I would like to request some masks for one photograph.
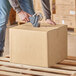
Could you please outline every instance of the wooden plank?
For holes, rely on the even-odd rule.
[[[8,58],[0,57],[0,61],[9,62],[10,62],[10,58]]]
[[[67,59],[70,60],[75,60],[76,62],[76,57],[72,56],[68,56]]]
[[[48,68],[37,67],[24,65],[11,63],[7,62],[1,62],[0,60],[0,65],[12,67],[18,68],[29,69],[40,71],[46,72],[50,72],[60,74],[69,74],[67,75],[73,74],[76,72],[74,71],[62,70],[58,69]]]
[[[67,65],[76,66],[76,61],[70,60],[65,60],[59,63],[62,64]]]
[[[0,58],[0,70],[2,71],[3,70],[7,72],[11,72],[12,74],[12,72],[17,73],[21,73],[28,74],[37,75],[50,76],[70,76],[68,75],[72,76],[76,76],[76,57],[68,57],[67,59],[58,64],[57,64],[51,68],[46,68],[31,66],[21,64],[17,64],[11,63],[9,62],[9,58]]]
[[[51,73],[41,72],[29,70],[20,69],[16,69],[7,67],[1,66],[0,69],[0,71],[3,71],[15,73],[26,74],[30,74],[43,76],[69,76],[67,75],[55,74]]]
[[[27,75],[14,73],[4,71],[0,71],[0,76],[33,76],[31,75]]]
[[[60,69],[55,68],[57,69],[54,68],[47,68],[37,67],[31,66],[23,65],[23,68],[34,69],[35,70],[47,72],[50,72],[58,74],[66,74],[71,75],[75,74],[76,71],[71,71]]]
[[[10,58],[10,56],[8,55],[6,55],[5,58]]]
[[[57,64],[53,66],[52,67],[52,68],[63,69],[65,70],[76,71],[76,66],[72,66],[61,64]]]
[[[16,64],[8,62],[4,62],[0,61],[0,65],[3,66],[11,67],[18,68],[22,68],[22,64]]]

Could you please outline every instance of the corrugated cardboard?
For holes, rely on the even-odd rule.
[[[56,14],[59,15],[71,15],[75,16],[76,13],[75,6],[69,5],[59,4],[61,5],[56,4]]]
[[[68,42],[68,56],[71,56],[76,57],[76,34],[74,35],[69,35]],[[76,28],[75,27],[75,29],[76,29]]]
[[[8,55],[9,49],[9,27],[6,28],[5,40],[4,52],[3,54],[5,55],[3,56]]]
[[[9,55],[9,28],[13,28],[11,27],[17,26],[15,25],[10,26],[12,25],[8,26],[7,25],[5,36],[5,43],[3,56],[6,57],[4,56]]]
[[[76,0],[56,0],[56,4],[60,4],[71,5],[75,5],[76,1]]]
[[[38,28],[32,27],[32,25],[30,26],[28,23],[27,26],[25,25],[18,26],[10,29],[10,37],[9,35],[10,39],[9,37],[10,41],[9,40],[10,44],[10,50],[11,56],[10,61],[14,63],[24,64],[29,65],[38,66],[45,67],[49,67],[63,60],[67,57],[67,26],[65,25],[58,25],[54,26],[50,25],[49,26],[46,24],[42,24],[40,28]]]
[[[55,5],[56,3],[56,12],[53,16],[53,20],[58,24],[63,24],[68,25],[68,27],[76,28],[76,0],[56,0],[55,3],[56,1]]]
[[[54,16],[53,14],[53,20],[58,24],[64,24],[69,26],[67,27],[76,27],[76,16],[68,15],[67,16],[63,15],[62,16],[60,15],[55,14]]]

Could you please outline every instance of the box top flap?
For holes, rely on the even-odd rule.
[[[44,32],[48,31],[58,29],[61,27],[64,27],[66,25],[52,25],[45,23],[43,23],[39,26],[41,27],[33,27],[32,24],[29,23],[23,24],[22,25],[16,26],[10,29],[16,29],[27,30],[40,31],[46,31]]]

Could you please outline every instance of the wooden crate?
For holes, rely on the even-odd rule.
[[[76,76],[76,57],[69,57],[63,61],[62,62],[55,65],[49,68],[36,67],[32,66],[25,65],[19,64],[10,63],[10,59],[8,58],[0,58],[0,76]]]

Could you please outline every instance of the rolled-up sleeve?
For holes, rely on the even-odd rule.
[[[20,7],[19,1],[17,0],[9,0],[10,5],[12,6],[14,10],[18,13],[22,10]]]

